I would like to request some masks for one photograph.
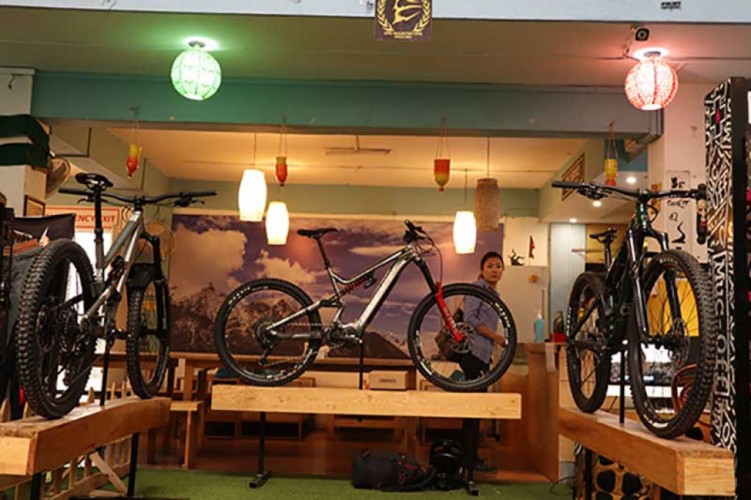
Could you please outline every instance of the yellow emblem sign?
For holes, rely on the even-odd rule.
[[[376,0],[376,39],[381,40],[387,39],[408,40],[429,40],[432,33],[432,0]]]

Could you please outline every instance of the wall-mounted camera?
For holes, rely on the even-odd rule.
[[[634,28],[634,40],[638,42],[644,42],[649,40],[650,34],[650,30],[646,27],[642,26],[638,26]]]

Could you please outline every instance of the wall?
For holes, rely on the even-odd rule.
[[[574,153],[552,178],[539,192],[539,217],[544,218],[553,212],[562,202],[560,189],[553,188],[551,184],[552,180],[560,180],[563,173],[583,154],[585,155],[584,179],[589,182],[602,172],[603,163],[605,148],[605,142],[600,138],[588,140],[576,153]]]
[[[691,179],[691,187],[695,187],[705,180],[704,105],[704,96],[713,89],[715,85],[681,85],[674,100],[664,111],[664,134],[660,139],[649,145],[648,168],[649,184],[661,183],[663,190],[670,187],[669,171],[689,171]],[[687,243],[684,248],[702,261],[707,261],[706,246],[697,244],[694,227],[695,205],[692,201],[688,206],[686,225],[692,229],[687,235]],[[663,209],[654,223],[655,227],[662,230],[666,229],[667,211]]]
[[[551,245],[550,258],[551,275],[550,280],[550,317],[554,317],[555,311],[564,311],[564,318],[567,307],[570,290],[577,276],[585,270],[585,257],[583,253],[572,253],[572,249],[586,247],[586,226],[577,224],[557,224],[551,224],[550,240],[557,244]]]
[[[0,68],[0,115],[9,115],[29,113],[31,106],[33,70],[16,68]]]

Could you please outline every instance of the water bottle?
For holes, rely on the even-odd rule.
[[[541,311],[538,311],[537,317],[534,323],[534,338],[535,342],[545,342],[545,322],[542,316]]]

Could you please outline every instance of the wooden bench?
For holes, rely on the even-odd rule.
[[[117,473],[110,470],[105,460],[95,451],[109,444],[131,436],[130,479],[127,491],[132,494],[135,481],[135,466],[137,462],[138,434],[166,425],[169,417],[169,400],[162,398],[147,400],[130,397],[107,402],[103,408],[98,405],[81,406],[62,418],[55,420],[47,420],[41,417],[31,417],[0,424],[0,484],[7,486],[24,483],[32,476],[31,497],[37,500],[42,494],[42,472],[54,471],[49,498],[61,498],[85,493],[96,487],[95,478],[90,475],[86,476],[86,469],[91,470],[92,464],[105,472],[109,479],[121,490],[125,487]],[[60,492],[65,473],[74,478],[82,456],[86,458],[84,466],[86,480],[76,484],[75,491],[69,488],[64,495]]]
[[[178,450],[182,449],[183,453],[183,464],[186,469],[194,469],[196,457],[201,445],[205,415],[205,403],[202,401],[171,401],[170,408],[170,414],[185,414],[185,432],[178,439]]]
[[[251,487],[260,487],[269,478],[269,472],[264,469],[264,433],[263,429],[265,412],[294,413],[334,414],[358,416],[363,415],[381,416],[461,418],[480,419],[521,419],[521,395],[514,393],[466,393],[419,391],[384,391],[337,388],[303,388],[285,387],[273,388],[227,385],[216,385],[212,391],[212,408],[217,410],[252,411],[262,412],[261,427],[259,434],[259,468],[257,478],[251,483]],[[475,496],[478,492],[472,481],[473,470],[469,468],[468,491]],[[476,449],[466,451],[471,456],[476,453]]]
[[[559,408],[559,430],[561,435],[581,444],[585,449],[593,451],[621,465],[633,473],[639,474],[677,495],[735,496],[734,459],[730,451],[699,441],[682,438],[671,440],[662,439],[650,433],[639,423],[627,420],[622,425],[618,420],[618,416],[600,411],[589,415],[575,409]]]

